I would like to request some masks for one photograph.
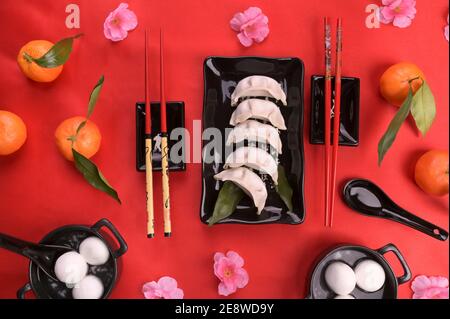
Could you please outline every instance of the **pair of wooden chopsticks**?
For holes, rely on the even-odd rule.
[[[335,86],[333,126],[332,155],[331,173],[330,170],[331,124],[332,90],[331,86],[332,70],[331,43],[331,26],[329,17],[324,19],[325,31],[325,98],[325,130],[324,134],[325,150],[325,226],[332,227],[335,197],[336,174],[338,153],[340,128],[341,81],[342,65],[342,21],[339,17],[337,21],[336,46]]]
[[[165,237],[171,237],[170,202],[169,179],[168,147],[167,134],[166,107],[164,73],[163,32],[161,28],[160,33],[160,101],[161,141],[161,155],[162,177],[163,201],[164,229],[164,233]],[[147,238],[153,238],[155,234],[154,227],[153,183],[152,158],[151,118],[150,98],[149,89],[149,72],[148,68],[149,64],[148,51],[148,33],[145,29],[145,149],[146,171],[147,217]]]

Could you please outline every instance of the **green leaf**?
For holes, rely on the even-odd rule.
[[[294,211],[293,210],[293,206],[292,201],[293,191],[290,185],[289,184],[285,171],[284,167],[282,165],[278,165],[278,185],[276,186],[276,190],[287,207],[290,212]]]
[[[65,38],[61,40],[52,46],[49,51],[39,58],[33,58],[25,53],[25,59],[33,61],[40,66],[46,68],[54,68],[64,64],[68,59],[72,50],[73,40],[82,36],[82,34],[78,34],[72,37]]]
[[[386,153],[393,143],[401,126],[404,122],[409,114],[410,113],[413,95],[412,89],[410,84],[408,95],[406,99],[403,103],[401,107],[392,120],[389,125],[387,130],[381,139],[378,145],[378,165],[380,166]]]
[[[121,204],[121,202],[117,193],[110,185],[96,165],[84,156],[72,148],[72,152],[74,157],[74,161],[77,169],[81,172],[86,180],[94,187],[104,192],[112,197],[116,200]]]
[[[208,218],[208,225],[211,226],[221,220],[231,215],[235,210],[238,204],[244,196],[245,194],[242,189],[230,181],[226,181],[220,190],[215,206],[212,217]]]
[[[436,113],[436,109],[435,100],[430,88],[426,81],[423,80],[423,84],[417,91],[414,96],[412,100],[411,113],[415,121],[417,127],[421,133],[425,136],[432,124],[435,118]]]
[[[76,137],[81,129],[87,124],[87,123],[86,119],[85,121],[81,122],[78,127],[76,131],[76,133],[74,137],[73,136],[73,140],[75,143]]]
[[[90,96],[88,108],[87,119],[91,116],[94,110],[95,106],[96,103],[102,88],[104,81],[104,76],[102,75],[92,91]],[[87,120],[82,122],[81,122],[76,131],[76,133],[73,139],[73,141],[75,141],[78,134],[83,127],[87,124]]]
[[[104,81],[104,76],[102,75],[91,93],[89,101],[87,118],[89,118],[93,112],[98,98],[102,88]]]

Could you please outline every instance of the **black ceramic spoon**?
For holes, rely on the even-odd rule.
[[[56,261],[58,257],[67,252],[72,251],[70,247],[51,245],[46,245],[36,244],[21,240],[5,234],[0,233],[0,248],[4,248],[15,253],[19,254],[28,258],[35,263],[40,268],[50,277],[55,280],[57,280],[56,276],[54,272],[54,266]]]
[[[348,182],[344,188],[344,200],[349,207],[358,212],[368,216],[384,218],[401,223],[424,233],[436,239],[443,241],[447,240],[448,236],[448,232],[410,213],[399,206],[390,199],[377,185],[367,180],[356,179]]]

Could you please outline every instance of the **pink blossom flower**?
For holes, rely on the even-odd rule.
[[[138,23],[137,18],[134,12],[128,9],[128,4],[122,2],[116,9],[109,14],[104,23],[104,34],[106,38],[111,40],[115,42],[120,41],[126,38],[128,34],[128,31],[135,29]]]
[[[220,295],[227,296],[235,292],[239,288],[243,288],[248,284],[249,278],[247,271],[243,268],[244,262],[243,258],[240,255],[233,251],[230,251],[225,255],[219,252],[214,255],[214,273],[221,281],[218,287],[218,292]]]
[[[416,277],[412,283],[411,287],[414,293],[413,295],[413,299],[449,299],[449,282],[447,278],[443,277],[436,277],[432,276],[428,277],[423,275]]]
[[[447,21],[447,26],[445,26],[444,31],[445,38],[446,38],[448,42],[449,40],[449,16],[448,14]]]
[[[159,279],[158,282],[153,281],[144,284],[142,290],[144,295],[146,299],[183,299],[184,295],[183,290],[177,287],[177,281],[171,277],[165,276]]]
[[[230,22],[230,26],[234,31],[239,32],[237,36],[240,42],[243,46],[247,47],[251,46],[253,42],[260,43],[266,38],[269,33],[268,21],[268,17],[262,13],[261,9],[257,7],[251,7],[243,12],[236,13]]]
[[[394,26],[401,28],[405,28],[411,25],[412,21],[415,17],[417,11],[415,7],[416,5],[416,0],[382,0],[383,5],[380,9],[380,16],[381,22],[386,24],[393,23]]]

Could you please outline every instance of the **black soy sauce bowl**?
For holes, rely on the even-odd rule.
[[[353,268],[361,261],[366,259],[370,259],[380,264],[384,271],[386,276],[384,285],[381,289],[375,292],[367,292],[361,289],[357,286],[350,294],[357,299],[397,299],[398,286],[407,282],[411,279],[411,272],[404,258],[396,246],[392,244],[388,244],[379,249],[373,250],[363,246],[349,245],[339,246],[325,253],[316,264],[311,276],[310,286],[308,295],[305,299],[333,299],[337,295],[327,287],[324,274],[326,269],[330,263],[338,261],[343,262]],[[391,266],[383,255],[389,252],[393,252],[399,260],[404,272],[403,276],[396,277]]]
[[[186,147],[185,140],[187,137],[183,131],[174,139],[170,138],[172,132],[176,129],[180,129],[185,128],[185,107],[184,102],[180,101],[166,101],[168,138],[169,156],[169,171],[186,171]],[[139,172],[145,172],[145,103],[141,102],[136,102],[136,170]],[[153,140],[152,161],[152,167],[153,171],[161,171],[161,152],[156,145],[158,144],[156,139],[160,134],[160,102],[151,102],[151,119],[152,129],[151,136]],[[175,160],[170,157],[172,148],[176,144],[180,145],[180,142],[182,146],[178,152],[179,159]]]
[[[111,256],[105,264],[97,266],[89,266],[89,274],[97,276],[102,282],[104,287],[104,292],[101,299],[108,298],[118,279],[120,262],[119,258],[126,252],[128,248],[126,242],[112,223],[106,219],[101,219],[91,227],[83,225],[69,225],[58,228],[46,235],[39,243],[67,246],[77,251],[82,241],[88,237],[94,236],[98,238],[107,246]],[[49,277],[34,263],[30,261],[29,270],[29,282],[17,291],[17,299],[25,299],[25,294],[32,290],[37,299],[73,299],[72,294],[72,289],[67,287],[64,283],[54,280]],[[119,245],[118,248],[113,247],[112,243],[112,237],[100,230],[104,227],[107,228],[115,238]]]
[[[359,144],[359,135],[360,91],[360,79],[355,77],[344,77],[342,79],[341,102],[339,145],[344,146],[350,146],[357,147]],[[324,130],[325,94],[324,89],[325,83],[324,76],[318,75],[311,76],[311,102],[310,125],[310,137],[309,135],[310,144],[324,144]],[[332,77],[332,107],[334,107],[334,77]],[[332,141],[333,129],[333,121],[331,121],[330,134]]]

